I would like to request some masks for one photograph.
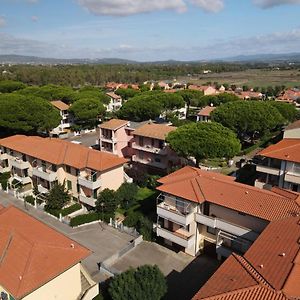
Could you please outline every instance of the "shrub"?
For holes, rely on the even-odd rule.
[[[136,300],[159,300],[163,298],[167,291],[167,285],[166,280],[164,276],[157,266],[144,265],[139,267],[136,269],[131,269],[118,275],[113,278],[109,285],[109,289],[108,290],[110,295],[113,300],[125,300],[129,299]]]
[[[139,220],[141,216],[139,213],[135,212],[130,212],[124,221],[123,224],[128,227],[136,227]]]
[[[25,202],[27,202],[33,205],[35,204],[35,200],[33,196],[27,196],[24,198]]]
[[[45,211],[50,214],[56,217],[57,218],[61,217],[60,216],[60,210],[48,208],[49,207],[45,206]]]
[[[62,216],[65,216],[70,214],[81,209],[82,208],[81,204],[77,203],[74,204],[68,207],[61,210]]]
[[[73,226],[78,226],[87,223],[91,223],[91,222],[99,220],[101,216],[99,213],[93,212],[92,213],[81,215],[79,215],[73,218],[71,218],[70,222],[70,226],[75,227]]]
[[[8,186],[8,179],[10,178],[10,174],[9,172],[5,172],[7,173],[0,174],[0,183],[4,191],[5,190],[6,190]]]

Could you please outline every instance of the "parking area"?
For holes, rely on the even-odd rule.
[[[79,136],[75,136],[65,139],[66,140],[71,142],[72,141],[78,142],[87,147],[90,147],[96,144],[99,139],[99,132],[97,129],[96,132],[86,133],[84,133]]]

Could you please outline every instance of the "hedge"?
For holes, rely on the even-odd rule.
[[[75,227],[73,226],[78,226],[87,223],[91,223],[91,222],[99,220],[101,217],[102,216],[98,213],[92,212],[92,213],[81,215],[79,215],[73,218],[71,218],[70,222],[70,226]]]
[[[61,217],[60,216],[60,210],[50,209],[46,209],[46,208],[45,206],[45,211],[50,214],[56,217],[57,218]]]
[[[61,210],[62,217],[63,216],[65,216],[70,214],[81,209],[82,208],[81,204],[77,203],[74,204],[68,207]]]
[[[33,196],[27,196],[24,198],[25,202],[27,202],[33,205],[35,204],[35,200]]]

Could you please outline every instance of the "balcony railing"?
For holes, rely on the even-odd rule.
[[[196,214],[196,221],[201,224],[205,225],[212,228],[216,228],[222,230],[223,230],[231,234],[238,236],[243,236],[248,238],[246,239],[253,241],[257,238],[259,234],[255,232],[250,229],[243,227],[221,219],[197,213]]]
[[[41,185],[39,183],[38,188],[39,193],[41,193],[45,194],[49,193],[49,190]]]
[[[146,145],[142,146],[135,143],[133,143],[132,146],[132,148],[138,150],[152,153],[162,155],[167,155],[167,149],[165,147],[162,149],[155,147],[154,147],[150,145]]]
[[[285,181],[291,182],[293,183],[300,184],[300,174],[293,171],[288,171],[285,176]]]
[[[33,168],[33,176],[35,176],[41,178],[50,182],[52,182],[56,180],[57,178],[57,173],[49,170],[50,169],[44,169],[41,167],[37,167]]]
[[[13,179],[14,179],[18,181],[24,185],[31,183],[31,178],[28,176],[21,177],[21,176],[15,174],[13,175]]]
[[[117,142],[116,138],[102,135],[100,137],[101,141],[111,143],[115,143]]]
[[[96,205],[96,201],[98,200],[92,197],[87,197],[83,195],[79,195],[79,198],[80,202],[87,204],[92,207],[95,207]]]
[[[164,164],[160,162],[156,162],[151,160],[151,159],[149,160],[141,159],[135,155],[132,156],[132,161],[142,164],[151,166],[157,168],[161,169],[165,169],[167,168],[167,164]]]
[[[78,179],[78,181],[79,185],[83,186],[89,189],[94,190],[101,187],[101,181],[100,179],[93,181],[89,178],[84,177],[80,176]]]
[[[191,234],[182,229],[180,229],[176,231],[170,231],[166,229],[159,227],[157,227],[157,236],[159,236],[172,242],[181,246],[185,248],[190,248],[194,246],[195,240],[195,235],[191,235]]]
[[[192,211],[191,213],[187,212],[186,213],[182,212],[175,207],[170,205],[165,202],[163,202],[157,205],[157,215],[165,219],[167,219],[174,222],[178,224],[187,225],[193,222],[194,220],[194,214]]]
[[[8,159],[8,154],[6,153],[0,153],[0,160],[4,160]]]
[[[22,170],[27,169],[30,167],[30,163],[19,158],[14,158],[10,160],[10,165],[14,167]]]
[[[6,167],[0,166],[0,173],[5,173],[10,172],[11,168],[8,166]]]
[[[267,166],[259,165],[256,166],[256,171],[258,172],[265,173],[273,175],[275,175],[279,176],[280,172],[280,169]]]

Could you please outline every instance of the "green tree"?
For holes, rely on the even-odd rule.
[[[134,97],[135,96],[141,93],[139,92],[141,91],[130,88],[124,89],[125,88],[120,88],[116,90],[115,93],[120,96],[123,100],[127,100]]]
[[[267,132],[271,131],[284,124],[284,119],[277,109],[268,102],[256,101],[237,101],[222,105],[212,112],[212,118],[213,120],[220,123],[224,126],[229,128],[237,133],[240,139],[244,139],[246,135],[247,136],[252,138],[254,135],[263,136]]]
[[[59,183],[55,183],[48,194],[46,196],[46,201],[45,210],[59,210],[63,208],[71,199],[71,198],[65,186]]]
[[[159,300],[163,298],[167,291],[167,285],[166,280],[164,276],[157,266],[144,265],[139,267],[136,269],[130,269],[116,276],[112,280],[109,285],[109,294],[113,300]]]
[[[60,122],[60,116],[58,111],[48,102],[40,98],[32,96],[24,96],[12,93],[13,94],[4,94],[0,95],[0,127],[7,131],[14,133],[34,133],[42,131],[49,131],[57,126]]]
[[[0,93],[10,93],[14,91],[20,90],[25,88],[26,86],[25,84],[21,82],[8,80],[3,80],[5,81],[0,81]]]
[[[278,102],[280,101],[271,101],[270,104],[277,109],[284,119],[285,119],[286,123],[288,123],[293,122],[296,118],[297,114],[297,110],[295,106],[288,103]]]
[[[102,212],[106,214],[108,214],[112,217],[113,216],[120,201],[118,195],[116,191],[106,188],[99,194],[96,203],[96,211],[100,213]]]
[[[105,109],[104,105],[99,101],[101,100],[87,98],[83,98],[83,99],[78,100],[70,107],[69,111],[73,113],[75,117],[76,123],[81,124],[83,124],[92,127],[93,125],[94,127],[97,122],[98,118],[104,114],[105,113]]]
[[[180,155],[186,158],[194,157],[198,166],[200,159],[215,158],[221,158],[223,157],[230,158],[238,154],[241,148],[241,145],[234,132],[220,124],[212,122],[213,123],[193,123],[182,126],[178,128],[167,136],[167,141],[172,149]]]
[[[120,187],[117,192],[121,207],[126,209],[130,207],[135,203],[137,199],[136,198],[138,190],[138,186],[137,185],[133,183],[129,183],[125,182]]]

